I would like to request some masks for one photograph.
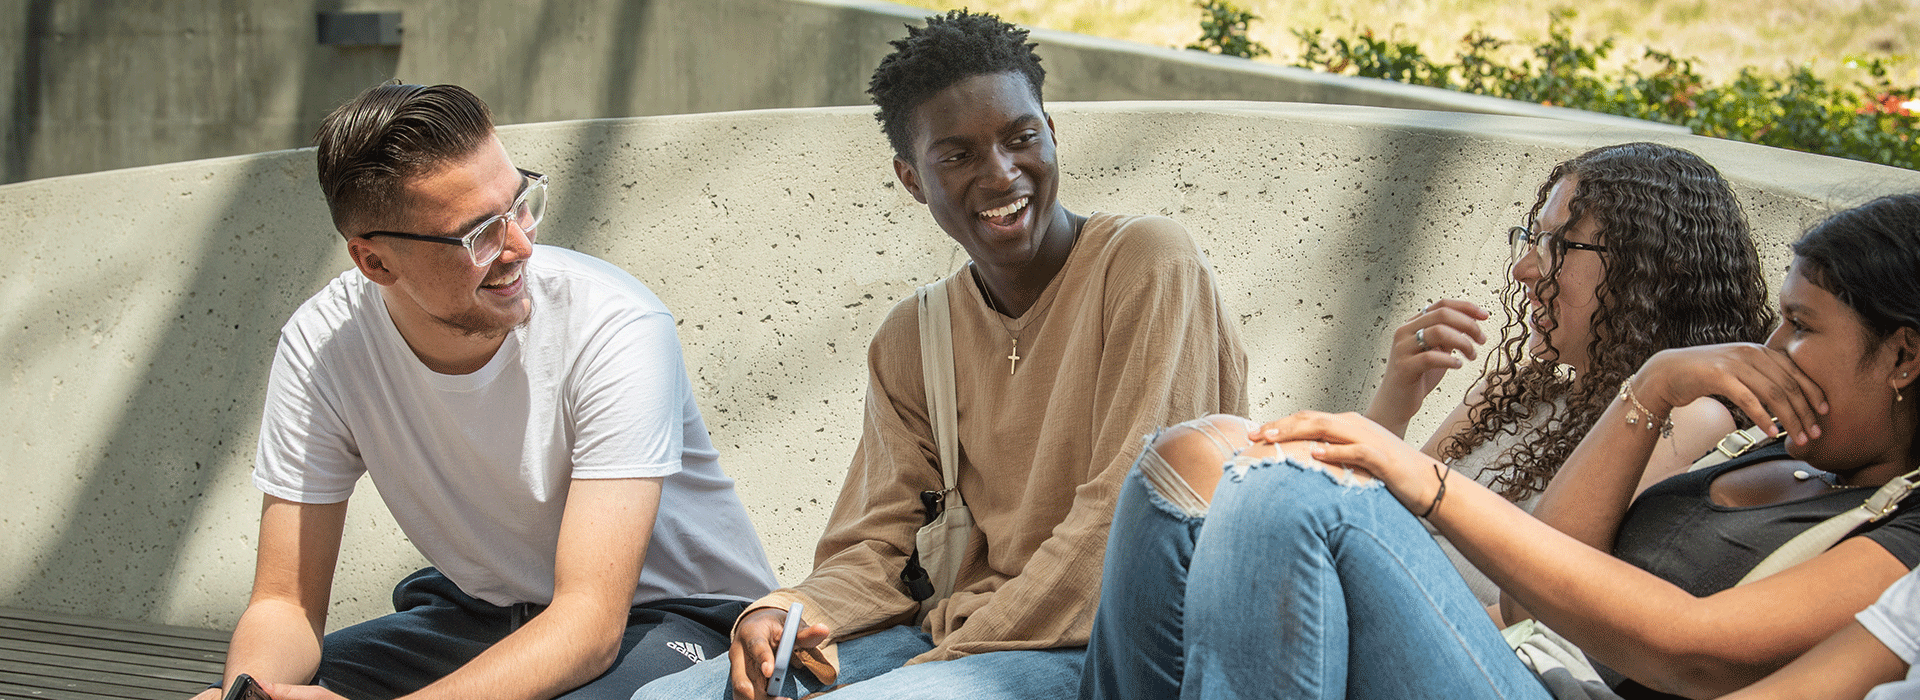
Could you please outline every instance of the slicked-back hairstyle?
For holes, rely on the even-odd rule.
[[[484,102],[464,88],[452,85],[427,86],[389,83],[369,89],[326,116],[316,136],[318,176],[336,228],[345,236],[355,217],[386,215],[394,210],[401,182],[446,162],[469,155],[484,142],[493,131],[490,111]]]
[[[1495,457],[1494,489],[1516,501],[1541,491],[1614,398],[1620,384],[1659,350],[1705,344],[1764,341],[1775,319],[1768,302],[1768,290],[1739,201],[1716,168],[1691,152],[1665,145],[1641,142],[1600,147],[1556,166],[1540,188],[1526,223],[1533,228],[1555,184],[1572,177],[1575,183],[1564,232],[1587,220],[1596,223],[1597,241],[1608,248],[1592,314],[1587,369],[1576,378],[1562,371],[1556,360],[1561,356],[1546,309],[1533,310],[1520,283],[1510,280],[1501,297],[1507,318],[1499,344],[1488,354],[1483,374],[1484,400],[1469,410],[1469,427],[1441,442],[1441,457],[1452,461],[1500,434],[1519,435],[1516,446]],[[1544,273],[1533,292],[1548,309],[1557,303],[1561,259],[1542,260]],[[1527,315],[1540,314],[1544,349],[1530,357]]]
[[[912,150],[912,119],[914,110],[932,96],[962,80],[978,75],[1014,72],[1024,76],[1036,102],[1043,104],[1042,89],[1045,74],[1033,49],[1038,45],[1026,43],[1029,32],[992,15],[955,10],[926,18],[926,27],[908,27],[908,36],[889,42],[896,50],[882,60],[872,76],[868,92],[879,109],[876,116],[897,155],[912,164],[915,160]]]

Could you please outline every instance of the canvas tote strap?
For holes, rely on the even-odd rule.
[[[1768,440],[1764,431],[1759,425],[1741,430],[1737,430],[1722,438],[1713,450],[1700,458],[1689,467],[1687,471],[1696,471],[1718,465],[1745,453]]]
[[[1920,469],[1889,480],[1859,507],[1850,509],[1808,529],[1791,539],[1766,558],[1735,585],[1743,585],[1760,579],[1806,561],[1829,549],[1857,528],[1869,522],[1877,521],[1894,512],[1898,505],[1920,482]]]
[[[955,385],[951,327],[947,290],[951,277],[921,287],[917,289],[921,358],[928,410],[942,472],[945,503],[950,505],[958,502],[957,479],[957,392]]]
[[[1811,527],[1792,538],[1766,557],[1735,585],[1743,585],[1763,578],[1809,560],[1832,547],[1862,525],[1882,519],[1893,512],[1901,501],[1920,484],[1920,469],[1888,481],[1859,507],[1847,510]],[[1740,456],[1769,440],[1762,428],[1757,425],[1727,435],[1708,453],[1689,467],[1688,471],[1696,471],[1717,465]]]

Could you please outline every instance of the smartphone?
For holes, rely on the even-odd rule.
[[[778,697],[786,684],[796,635],[801,623],[802,603],[793,602],[787,612],[779,644],[776,651],[774,670],[768,680],[765,693],[770,697]]]
[[[243,673],[238,676],[225,696],[225,700],[272,700],[251,676]]]

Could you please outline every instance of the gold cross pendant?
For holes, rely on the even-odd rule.
[[[1009,373],[1010,376],[1014,374],[1015,369],[1017,362],[1020,358],[1017,353],[1017,338],[1013,338],[1012,353],[1006,358],[1010,360]]]

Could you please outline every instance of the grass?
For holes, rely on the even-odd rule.
[[[1644,46],[1699,59],[1696,69],[1712,80],[1725,81],[1744,65],[1779,74],[1791,66],[1807,64],[1826,79],[1852,81],[1861,75],[1846,63],[1853,56],[1893,57],[1894,84],[1920,84],[1920,2],[1897,0],[1588,0],[1573,6],[1579,13],[1570,23],[1577,40],[1591,45],[1608,36],[1617,37],[1616,60],[1636,60]],[[1291,65],[1300,49],[1290,29],[1319,27],[1331,35],[1352,36],[1360,28],[1418,43],[1428,55],[1451,60],[1460,38],[1476,27],[1504,39],[1535,43],[1546,35],[1548,10],[1570,4],[1566,0],[1241,0],[1237,3],[1261,17],[1251,26],[1251,38],[1266,45],[1275,55],[1261,60]],[[966,2],[897,0],[934,11],[963,7],[992,12],[1019,24],[1167,46],[1183,46],[1199,37],[1199,10],[1186,0],[973,0]]]

